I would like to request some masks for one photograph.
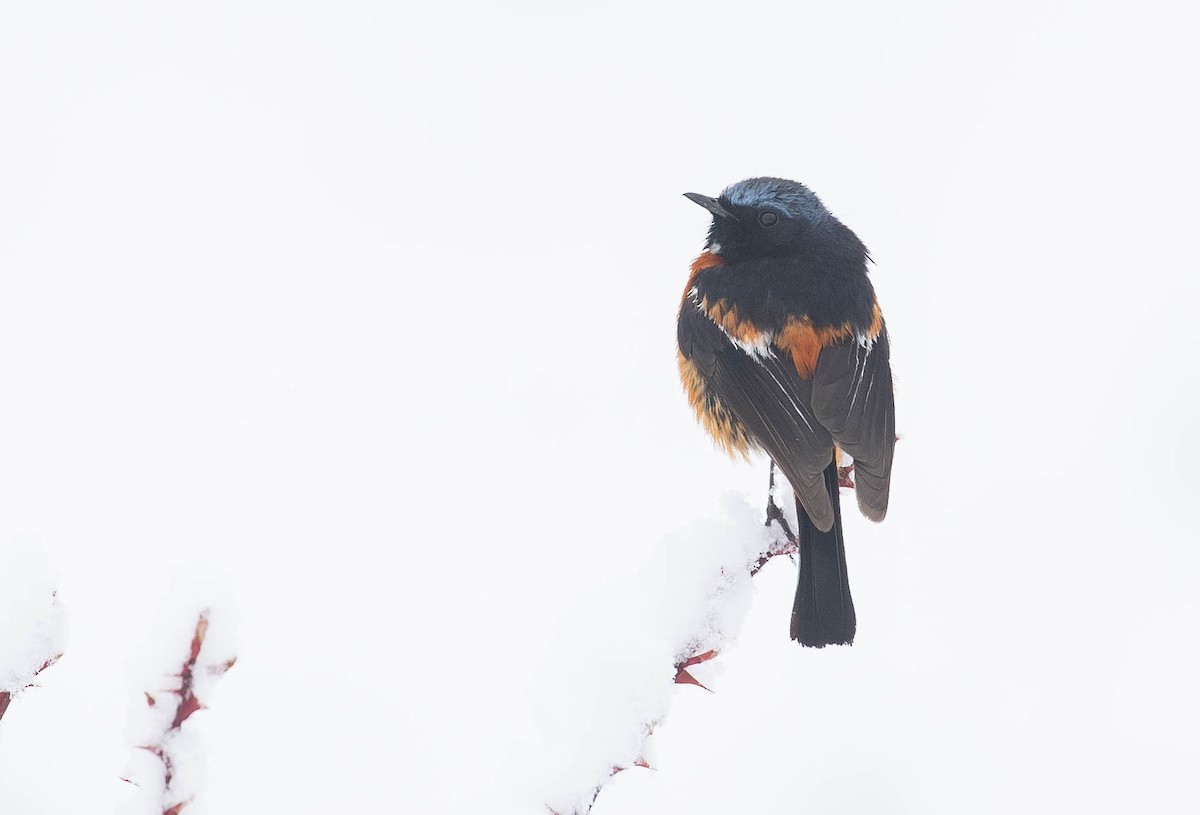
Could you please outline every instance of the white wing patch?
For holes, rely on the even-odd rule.
[[[731,342],[731,343],[750,356],[757,359],[766,359],[774,356],[773,346],[774,334],[769,332],[760,334],[754,343],[750,343],[729,334],[722,327],[722,331]]]

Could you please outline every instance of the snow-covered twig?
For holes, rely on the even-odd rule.
[[[196,689],[197,671],[202,670],[209,675],[215,676],[223,674],[235,665],[236,657],[206,665],[199,660],[208,630],[209,623],[208,612],[200,612],[187,655],[178,673],[179,687],[165,692],[176,699],[174,710],[169,712],[169,720],[164,716],[165,727],[161,735],[152,742],[140,747],[153,755],[162,763],[162,774],[163,815],[178,815],[192,800],[191,795],[176,789],[176,750],[177,737],[183,724],[192,714],[205,707],[197,696]],[[146,692],[145,697],[148,707],[155,708],[160,705],[162,696]],[[198,669],[198,663],[203,667]]]
[[[13,698],[13,692],[5,690],[0,692],[0,720],[4,716]],[[40,666],[33,670],[32,674],[36,676],[57,662],[62,656],[61,652],[42,662]],[[22,689],[33,687],[35,685],[31,682],[24,685]]]
[[[775,485],[774,468],[772,467],[769,495],[766,510],[766,526],[777,525],[780,534],[767,545],[750,555],[744,565],[745,571],[740,580],[754,577],[770,559],[782,555],[794,556],[798,550],[798,543],[785,514],[774,500]],[[720,642],[712,642],[712,633],[698,632],[687,639],[687,644],[676,657],[673,680],[675,684],[692,685],[709,690],[692,672],[693,668],[718,656]],[[551,815],[587,815],[607,783],[619,773],[631,767],[652,768],[644,757],[640,756],[627,766],[613,765],[604,780],[585,795],[571,809],[556,809],[547,803],[546,808]],[[641,742],[643,746],[661,720],[656,720],[642,725]],[[726,571],[726,567],[722,567],[717,585],[722,586],[734,582]],[[721,603],[719,590],[714,602]]]
[[[0,552],[0,683],[0,719],[4,716],[13,700],[24,690],[35,686],[35,677],[58,661],[64,649],[65,629],[64,619],[56,588],[56,580],[37,545],[26,542],[4,547]]]

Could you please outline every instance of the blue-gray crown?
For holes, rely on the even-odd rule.
[[[729,186],[721,194],[734,205],[753,207],[771,206],[778,209],[790,217],[801,218],[813,223],[819,222],[830,217],[830,213],[816,195],[801,183],[785,179],[764,177],[743,180]]]

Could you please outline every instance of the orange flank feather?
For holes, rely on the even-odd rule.
[[[797,318],[790,318],[774,341],[777,347],[791,355],[794,366],[802,379],[809,379],[814,373],[821,350],[826,347],[854,337],[856,332],[850,323],[832,326],[815,327],[808,316]],[[877,303],[873,306],[873,317],[872,322],[866,334],[866,339],[873,341],[878,337],[882,329],[882,318],[880,309]]]
[[[750,321],[741,318],[736,305],[730,305],[725,299],[720,299],[710,304],[706,298],[700,302],[702,308],[710,319],[719,326],[729,336],[749,345],[757,344],[763,334],[756,325]]]
[[[715,395],[709,392],[703,376],[695,363],[684,357],[680,351],[676,353],[681,380],[688,400],[701,424],[722,450],[732,457],[748,457],[750,441],[742,424],[721,402]],[[694,286],[697,275],[703,270],[722,265],[725,261],[718,255],[707,251],[700,254],[691,265],[691,271],[682,296],[680,309],[688,307],[689,293]]]
[[[706,269],[718,266],[723,265],[724,261],[720,256],[710,252],[706,251],[700,254],[693,262],[690,269],[690,273],[681,298],[681,307],[688,297],[688,294],[695,285],[696,278],[698,274]]]
[[[753,323],[740,317],[736,305],[729,304],[726,300],[720,299],[712,303],[705,298],[700,303],[701,308],[711,320],[723,329],[728,336],[751,345],[758,343],[762,333]],[[699,273],[707,269],[723,265],[724,261],[720,256],[707,251],[700,254],[691,265],[691,272],[684,290],[681,306],[685,303]]]
[[[697,274],[705,269],[719,266],[724,264],[724,260],[721,256],[705,250],[693,262],[691,266],[691,276],[690,281]]]
[[[685,358],[681,352],[677,352],[677,359],[681,378],[687,398],[701,424],[722,450],[732,457],[748,457],[750,442],[744,426],[713,394],[709,393],[703,377],[694,362]]]

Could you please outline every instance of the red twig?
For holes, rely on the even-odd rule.
[[[754,562],[749,566],[749,571],[751,576],[755,576],[769,560],[777,556],[786,555],[790,557],[796,555],[798,551],[798,545],[795,540],[781,539],[773,542],[769,548],[758,556]]]
[[[0,691],[0,720],[4,716],[13,698],[12,693],[8,691]],[[34,672],[35,676],[39,674],[57,662],[63,655],[60,653],[44,661]],[[27,689],[35,686],[33,682],[25,685],[22,689]]]
[[[606,783],[619,773],[624,771],[629,768],[622,766],[614,765],[611,769],[607,777],[604,782],[593,789],[591,798],[584,810],[574,810],[570,815],[585,815],[590,812],[601,791]],[[633,762],[631,766],[647,769],[653,769],[644,758],[640,757]],[[564,815],[548,805],[546,807],[550,815]],[[164,815],[176,815],[173,813],[164,813]]]
[[[178,673],[179,687],[168,692],[178,699],[170,724],[156,743],[140,746],[158,758],[163,765],[164,815],[178,815],[191,802],[190,798],[172,801],[175,796],[172,789],[175,771],[174,758],[170,748],[170,736],[178,732],[183,724],[190,716],[205,707],[196,695],[194,685],[196,667],[208,629],[209,622],[207,612],[202,612],[199,616],[187,655]],[[236,659],[231,659],[208,667],[208,673],[222,674],[235,665]],[[153,694],[145,692],[147,706],[154,707],[160,702]]]

